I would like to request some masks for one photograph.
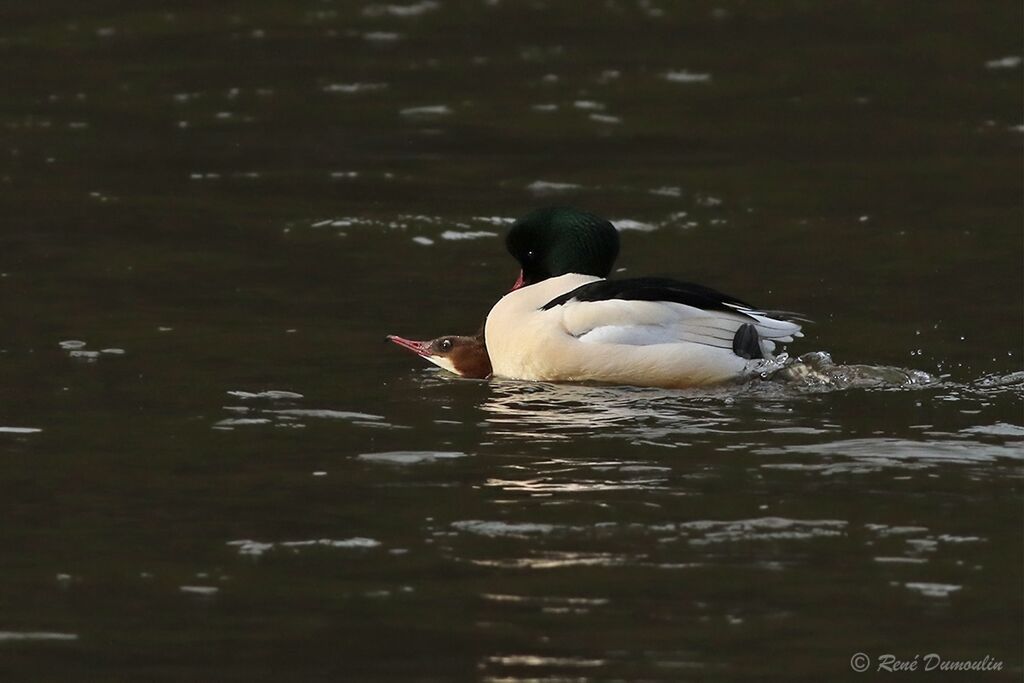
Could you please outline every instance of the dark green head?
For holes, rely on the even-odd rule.
[[[548,207],[533,211],[515,222],[507,236],[506,243],[508,250],[521,265],[522,273],[513,289],[537,283],[548,278],[573,273],[607,277],[619,252],[619,235],[615,227],[608,221],[597,216],[568,207]]]

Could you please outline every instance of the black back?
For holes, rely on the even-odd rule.
[[[718,310],[744,314],[736,310],[736,306],[753,310],[753,307],[738,299],[701,285],[679,281],[667,278],[644,277],[619,280],[602,280],[586,284],[553,299],[543,306],[541,310],[547,310],[571,301],[590,302],[610,300],[623,300],[669,302],[683,304],[706,310]]]

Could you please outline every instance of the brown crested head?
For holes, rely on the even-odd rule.
[[[463,377],[481,379],[489,377],[492,370],[488,354],[482,336],[469,336],[449,335],[426,341],[414,341],[395,336],[388,336],[388,340],[410,350],[437,365]]]
[[[445,355],[450,361],[458,374],[464,377],[485,379],[491,375],[492,369],[488,353],[483,338],[479,336],[472,337],[466,336],[449,336],[432,340],[431,345],[432,350],[436,348],[439,355]]]

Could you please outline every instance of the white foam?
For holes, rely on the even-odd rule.
[[[661,186],[663,187],[654,188],[648,191],[650,194],[664,196],[679,197],[683,194],[681,188],[673,186]]]
[[[990,60],[985,62],[985,67],[991,69],[1011,69],[1019,67],[1022,62],[1022,58],[1020,56],[1013,55]]]
[[[226,545],[237,547],[239,554],[258,557],[277,547],[290,549],[296,551],[303,548],[318,547],[323,547],[345,549],[367,549],[379,547],[381,543],[375,539],[364,537],[354,537],[345,539],[317,539],[275,542],[263,542],[246,539],[230,541]]]
[[[510,224],[514,222],[514,218],[498,216],[476,216],[472,219],[479,222],[486,223],[497,226],[502,226]]]
[[[939,541],[947,543],[952,543],[956,544],[961,543],[972,543],[981,542],[985,540],[984,538],[976,536],[961,536],[949,534],[941,534],[936,537]]]
[[[920,526],[891,526],[884,524],[879,524],[869,523],[864,525],[866,529],[874,532],[883,537],[898,535],[904,535],[927,532],[929,528]]]
[[[355,217],[341,217],[337,218],[320,219],[312,222],[310,226],[315,228],[330,227],[339,227],[366,226],[373,225],[372,221],[366,219]]]
[[[830,457],[845,457],[856,461],[864,472],[890,467],[909,469],[921,469],[936,464],[975,464],[993,462],[1003,458],[1024,461],[1024,444],[994,445],[971,440],[949,441],[927,440],[920,441],[894,438],[861,438],[834,441],[825,443],[756,448],[753,452],[758,455],[801,454]],[[779,467],[774,464],[765,464],[761,467]],[[808,468],[822,465],[805,464]]]
[[[375,4],[369,5],[363,9],[363,15],[370,17],[390,16],[401,18],[408,18],[420,16],[426,13],[434,11],[440,8],[441,4],[433,0],[420,0],[422,1],[407,5],[389,4]]]
[[[280,390],[268,390],[256,393],[237,390],[226,391],[228,394],[245,400],[250,399],[290,400],[303,398],[303,395],[298,393]]]
[[[663,78],[669,82],[678,83],[702,83],[711,81],[711,74],[707,73],[697,73],[686,70],[676,70],[663,73]]]
[[[470,520],[452,522],[451,526],[457,530],[484,536],[497,537],[522,537],[532,535],[546,535],[560,529],[570,529],[570,527],[561,527],[553,524],[537,523],[511,523],[499,521]]]
[[[412,241],[418,244],[425,246],[429,246],[434,244],[434,240],[423,236],[412,237]]]
[[[679,530],[690,530],[703,533],[702,537],[690,539],[689,543],[695,545],[703,545],[722,542],[776,540],[808,540],[816,538],[842,536],[848,523],[842,520],[803,520],[775,517],[763,517],[742,520],[728,521],[704,520],[678,524]]]
[[[364,461],[378,463],[400,465],[422,464],[467,457],[466,453],[460,452],[414,451],[392,451],[388,452],[368,453],[358,455],[357,458]]]
[[[404,108],[399,111],[401,115],[409,117],[430,117],[451,115],[452,109],[446,105],[432,105],[430,106],[424,106]]]
[[[213,426],[216,428],[232,428],[236,426],[244,426],[268,424],[272,421],[267,418],[228,418],[217,422]]]
[[[390,230],[407,230],[432,226],[458,229],[462,232],[467,232],[483,224],[494,226],[504,226],[513,222],[514,218],[498,216],[476,216],[457,219],[447,216],[408,214],[397,214],[390,218],[370,218],[355,216],[344,216],[329,218],[317,218],[305,224],[313,228],[366,228]],[[355,171],[339,172],[330,174],[335,179],[359,177],[359,172]]]
[[[308,541],[297,541],[283,542],[279,544],[283,547],[306,547],[315,546],[335,548],[373,548],[378,547],[382,544],[375,539],[364,537],[353,537],[346,539],[319,539]]]
[[[274,543],[267,543],[250,540],[240,540],[238,541],[230,541],[227,545],[237,546],[239,554],[259,557],[260,556],[274,547]]]
[[[948,597],[952,593],[956,592],[962,589],[962,585],[921,582],[909,582],[904,584],[906,588],[918,592],[927,597],[942,598]]]
[[[383,416],[350,411],[342,411],[326,409],[283,409],[268,411],[274,414],[295,417],[309,417],[331,419],[354,420],[384,420]]]
[[[924,553],[929,553],[937,551],[938,547],[938,541],[932,538],[921,538],[919,539],[906,539],[906,544],[911,547],[913,552]]]
[[[929,562],[927,558],[912,558],[899,556],[891,557],[883,556],[873,557],[873,561],[880,563],[891,563],[922,564]]]
[[[527,190],[538,195],[554,194],[581,189],[580,185],[572,183],[554,182],[541,180],[537,180],[527,185]]]
[[[563,569],[573,567],[616,567],[630,564],[631,559],[626,555],[606,553],[557,552],[546,552],[537,557],[523,557],[507,559],[487,559],[471,560],[473,565],[506,569],[529,569],[533,570],[552,569]]]
[[[365,92],[379,91],[388,88],[388,84],[383,82],[357,82],[353,83],[334,83],[323,86],[322,91],[334,94],[355,94]]]
[[[495,664],[506,667],[545,667],[568,668],[591,668],[602,667],[607,664],[607,660],[601,659],[588,659],[580,657],[556,657],[541,655],[521,654],[492,656],[487,657],[488,663]],[[556,680],[569,680],[560,678]]]
[[[8,433],[21,434],[38,433],[43,430],[38,428],[16,427],[10,427],[0,426],[0,433]]]
[[[462,232],[449,230],[442,233],[440,237],[445,240],[469,240],[497,236],[497,233],[486,231],[472,231]]]
[[[709,195],[703,195],[698,195],[695,199],[696,204],[703,207],[716,207],[722,205],[723,201],[719,198]]]
[[[1006,423],[998,422],[992,425],[981,425],[967,428],[960,430],[960,433],[969,433],[996,436],[1024,437],[1024,427]]]

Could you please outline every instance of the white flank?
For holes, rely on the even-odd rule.
[[[682,387],[719,383],[742,376],[748,364],[731,350],[735,334],[743,324],[754,323],[766,354],[774,350],[774,342],[790,341],[801,332],[799,324],[773,319],[760,312],[737,308],[736,312],[707,310],[672,302],[617,300],[582,302],[572,300],[544,311],[545,303],[580,286],[601,279],[591,276],[571,274],[553,278],[509,293],[492,308],[485,325],[485,337],[495,376],[517,379],[557,381],[600,381],[647,386]]]

